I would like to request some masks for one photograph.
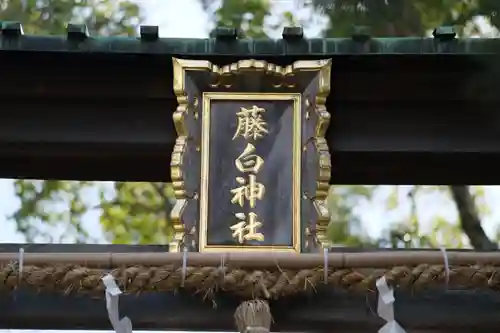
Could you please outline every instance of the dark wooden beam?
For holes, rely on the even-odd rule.
[[[438,290],[414,295],[396,293],[395,311],[397,320],[407,330],[445,330],[465,332],[472,329],[480,329],[487,332],[494,332],[500,323],[497,310],[500,305],[500,297],[497,293],[476,291],[451,291]],[[214,302],[203,301],[201,295],[194,296],[181,293],[174,294],[157,294],[129,295],[120,297],[120,314],[131,319],[135,330],[234,331],[234,311],[239,303],[237,299],[220,296]],[[330,332],[334,330],[375,331],[385,323],[375,314],[377,301],[375,294],[368,296],[336,292],[329,290],[318,290],[316,295],[293,298],[270,303],[275,321],[274,331]],[[14,293],[0,296],[0,305],[3,310],[0,314],[0,329],[96,329],[103,330],[111,328],[107,314],[104,299],[94,299],[83,296],[66,296],[42,293],[36,294],[20,290]]]
[[[438,54],[432,56],[384,55],[358,57],[331,54],[321,56],[267,57],[269,61],[285,64],[297,59],[334,57],[332,75],[332,93],[327,104],[333,119],[327,137],[332,156],[332,184],[496,184],[496,172],[500,167],[500,114],[497,110],[500,98],[496,91],[500,81],[500,66],[495,55],[466,56]],[[170,156],[176,138],[171,115],[176,106],[171,86],[171,57],[148,54],[103,54],[0,52],[0,62],[10,64],[2,75],[0,86],[0,177],[92,180],[169,181]],[[239,58],[212,55],[204,58],[222,64],[234,61]]]
[[[473,329],[479,329],[483,332],[493,332],[497,330],[500,323],[497,310],[500,305],[500,294],[490,291],[447,290],[443,289],[416,291],[412,294],[400,292],[396,292],[395,314],[398,321],[406,330],[413,331],[467,332]],[[376,315],[377,303],[377,293],[363,295],[339,291],[320,287],[315,294],[298,296],[270,302],[275,322],[273,329],[277,331],[287,331],[330,332],[334,329],[341,332],[376,330],[385,323]],[[168,293],[160,294],[125,295],[120,298],[120,315],[130,317],[135,330],[142,330],[234,331],[234,310],[241,300],[225,295],[219,295],[214,302],[203,300],[203,295],[190,295],[180,292],[175,294]],[[18,290],[12,294],[0,293],[0,329],[110,329],[110,324],[107,316],[104,299],[97,299],[79,295],[64,296],[59,294],[37,293],[27,290]],[[147,245],[143,246],[129,245],[61,244],[0,244],[0,252],[17,252],[21,246],[28,253],[64,252],[83,253],[110,252],[116,253],[139,252],[168,252],[168,247],[161,245]],[[358,252],[364,250],[357,248],[335,248],[331,251]],[[389,252],[391,249],[369,249]],[[449,250],[452,252],[469,250]]]

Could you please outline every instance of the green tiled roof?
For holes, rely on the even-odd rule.
[[[50,36],[24,35],[21,24],[17,22],[1,22],[0,51],[49,52],[106,53],[185,55],[227,55],[257,57],[293,55],[326,56],[349,54],[440,54],[444,53],[463,54],[500,54],[500,39],[457,38],[453,27],[442,27],[435,29],[432,38],[411,37],[399,38],[372,38],[365,28],[354,29],[351,38],[321,38],[305,39],[301,28],[288,27],[283,30],[283,38],[276,40],[257,40],[241,38],[235,29],[221,28],[216,29],[212,38],[202,39],[178,38],[159,38],[159,28],[155,26],[140,26],[140,37],[95,37],[89,35],[85,25],[68,24],[66,36]]]

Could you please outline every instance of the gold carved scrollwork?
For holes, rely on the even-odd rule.
[[[190,200],[198,200],[198,194],[188,194],[185,184],[185,180],[186,172],[184,164],[185,156],[188,149],[188,145],[192,143],[192,135],[186,121],[191,109],[193,113],[193,119],[198,120],[198,115],[197,110],[199,98],[193,95],[190,101],[186,88],[185,73],[187,69],[192,70],[208,70],[211,68],[208,62],[185,60],[173,58],[173,88],[178,102],[178,106],[173,115],[173,119],[177,135],[176,142],[172,154],[170,166],[172,185],[176,202],[172,210],[170,217],[174,233],[173,238],[169,246],[171,252],[179,252],[185,243],[188,236],[194,236],[196,229],[195,227],[188,228],[183,222],[183,214]]]
[[[273,80],[273,87],[276,88],[295,88],[296,86],[296,82],[295,84],[296,79],[296,75],[293,73],[291,73],[284,75],[280,73],[279,74],[275,74]]]
[[[296,88],[297,82],[297,73],[304,71],[309,71],[320,70],[326,60],[299,61],[287,66],[280,66],[261,60],[249,59],[240,61],[223,66],[218,66],[207,61],[175,59],[185,64],[192,62],[194,70],[206,70],[210,72],[211,80],[209,86],[212,88],[233,88],[234,79],[237,74],[248,72],[259,72],[270,76],[270,81],[273,88]]]
[[[306,101],[306,121],[310,121],[311,118],[315,118],[316,122],[313,137],[308,139],[313,142],[318,158],[317,173],[315,193],[312,193],[310,198],[317,214],[317,221],[314,227],[315,231],[315,241],[322,247],[329,247],[330,243],[327,236],[327,230],[330,219],[330,215],[326,203],[326,199],[328,195],[330,186],[329,183],[331,176],[331,158],[327,142],[325,137],[330,121],[331,116],[326,107],[326,101],[330,91],[331,60],[322,60],[320,65],[315,69],[319,71],[318,78],[318,84],[316,96],[312,102]],[[308,113],[314,113],[316,117],[312,117]]]

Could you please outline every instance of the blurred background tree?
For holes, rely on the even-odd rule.
[[[135,34],[136,27],[143,19],[141,15],[139,6],[132,1],[84,0],[0,0],[0,21],[17,21],[22,22],[25,33],[31,34],[61,35],[66,33],[66,24],[70,22],[87,24],[90,30],[96,34],[115,35],[130,35]]]
[[[283,25],[307,27],[324,24],[323,37],[349,37],[354,25],[367,26],[373,36],[424,36],[440,25],[455,25],[462,36],[480,33],[477,16],[496,27],[500,25],[498,14],[500,2],[491,0],[311,0],[296,0],[296,8],[278,12],[272,1],[262,0],[200,0],[203,7],[210,16],[214,26],[240,28],[249,38],[267,38],[280,32]],[[67,181],[15,180],[15,192],[21,203],[20,208],[12,216],[19,232],[25,235],[27,241],[68,241],[87,242],[98,241],[84,226],[82,218],[93,212],[98,216],[107,241],[118,243],[167,243],[169,239],[169,215],[174,201],[170,184],[156,183],[102,183]],[[362,202],[372,200],[380,190],[378,186],[332,186],[328,200],[331,217],[329,235],[334,243],[352,246],[433,247],[441,246],[462,247],[468,244],[479,249],[497,249],[497,241],[488,239],[481,225],[481,218],[489,213],[484,203],[484,191],[483,187],[451,186],[414,186],[409,189],[395,186],[384,197],[387,210],[394,210],[405,200],[411,202],[408,214],[398,221],[393,221],[390,228],[384,231],[381,239],[372,239],[362,230],[360,217],[356,209]],[[27,33],[42,34],[63,34],[67,21],[86,23],[91,31],[100,35],[133,35],[143,18],[138,5],[128,1],[96,0],[32,0],[16,1],[0,0],[0,20],[17,20],[22,22]],[[459,221],[449,221],[439,215],[434,218],[430,234],[422,232],[417,216],[416,197],[431,194],[445,195],[456,205]],[[60,237],[56,239],[50,230],[60,230]],[[99,197],[98,202],[92,202],[88,197]]]

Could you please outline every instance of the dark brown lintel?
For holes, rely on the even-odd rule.
[[[495,292],[444,290],[436,290],[424,293],[410,294],[396,293],[395,312],[396,319],[406,330],[445,330],[465,332],[478,328],[483,332],[494,332],[498,326],[497,309],[500,303],[500,299]],[[129,316],[135,330],[222,331],[234,331],[234,311],[239,303],[237,299],[222,296],[215,299],[215,303],[203,301],[202,297],[189,295],[179,292],[175,294],[165,293],[147,293],[139,295],[120,296],[120,316]],[[271,302],[271,307],[274,319],[273,331],[320,332],[331,332],[332,328],[339,330],[362,331],[379,329],[384,323],[376,314],[377,302],[376,294],[365,296],[319,289],[315,295],[297,297]],[[19,290],[14,293],[1,296],[0,305],[5,310],[0,313],[0,329],[62,329],[107,330],[111,328],[103,298],[95,299],[83,296],[66,296],[42,293],[36,294],[27,291]]]
[[[169,166],[175,138],[172,114],[177,105],[171,89],[171,60],[160,56],[119,54],[100,56],[42,53],[37,55],[1,53],[0,58],[9,65],[3,74],[0,86],[0,177],[91,180],[170,181]],[[332,79],[332,93],[327,103],[332,119],[327,138],[332,157],[332,184],[495,184],[500,163],[500,122],[497,66],[496,57],[396,56],[386,55],[375,59],[338,56],[333,60]],[[298,59],[279,57],[268,60],[285,63]],[[226,63],[238,59],[219,56],[219,61]]]

